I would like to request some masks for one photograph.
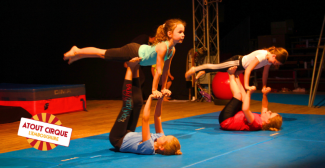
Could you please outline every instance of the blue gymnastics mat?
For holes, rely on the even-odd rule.
[[[309,94],[289,94],[273,93],[269,93],[268,96],[268,101],[270,102],[286,104],[299,105],[303,105],[308,106],[309,98]],[[314,101],[314,106],[325,106],[325,95],[316,95]],[[262,99],[262,93],[253,93],[251,97],[251,99],[261,101]]]
[[[0,167],[92,167],[169,167],[325,167],[325,115],[319,115],[287,114],[282,114],[284,122],[281,131],[277,132],[267,131],[257,131],[253,132],[237,131],[224,131],[219,129],[218,118],[219,112],[213,113],[175,120],[163,122],[163,127],[166,135],[174,135],[180,140],[182,155],[165,156],[161,155],[141,155],[130,153],[123,153],[112,151],[113,148],[108,139],[109,133],[90,137],[72,140],[69,147],[65,147],[59,146],[52,150],[43,152],[32,148],[0,154]],[[151,131],[154,131],[154,125],[151,125]],[[137,131],[141,131],[141,127],[137,127]]]

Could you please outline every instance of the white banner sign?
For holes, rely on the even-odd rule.
[[[43,122],[22,117],[20,123],[18,133],[19,136],[21,136],[33,139],[51,143],[59,145],[68,147],[69,145],[72,132],[72,129],[70,128],[57,125]]]

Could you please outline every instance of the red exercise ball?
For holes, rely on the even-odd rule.
[[[217,72],[214,78],[213,77],[212,85],[212,89],[213,93],[216,98],[221,99],[230,100],[233,96],[230,89],[229,81],[229,77],[227,72]],[[240,73],[239,78],[243,86],[244,81],[244,77],[242,73],[241,75]]]

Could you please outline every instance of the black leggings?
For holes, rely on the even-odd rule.
[[[216,64],[205,64],[195,67],[195,72],[204,71],[207,73],[212,72],[220,71],[221,72],[226,72],[230,67],[237,66],[237,70],[244,70],[243,66],[242,65],[242,57],[244,57],[240,55],[236,55],[228,59],[222,63]]]
[[[235,114],[237,114],[240,110],[241,112],[242,106],[242,101],[239,100],[233,97],[227,104],[221,112],[219,116],[219,124],[220,124],[225,120],[231,117],[235,116]]]
[[[130,60],[135,57],[139,57],[138,52],[139,48],[141,45],[137,43],[130,43],[120,48],[116,48],[108,49],[105,51],[105,60],[112,61],[125,62]],[[141,65],[139,68],[139,74],[140,82],[141,86],[144,82],[145,80],[145,77]]]
[[[109,61],[113,61],[124,62],[128,61],[135,57],[139,57],[138,52],[140,45],[141,44],[134,43],[130,43],[120,48],[115,48],[107,49],[105,53],[105,59]]]
[[[130,80],[125,80],[123,86],[122,95],[123,105],[121,110],[116,120],[114,125],[111,130],[109,137],[109,139],[112,145],[118,150],[119,150],[123,142],[123,139],[125,135],[129,132],[134,132],[136,128],[143,102],[140,83],[138,78],[133,78],[131,82]]]

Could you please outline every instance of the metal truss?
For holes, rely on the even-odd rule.
[[[192,0],[193,27],[193,51],[195,52],[199,49],[203,49],[206,53],[206,63],[220,63],[219,38],[219,24],[218,7],[218,3],[223,1],[221,0]],[[207,73],[208,81],[208,88],[209,86],[208,92],[211,96],[211,75]],[[192,78],[192,86],[195,87],[195,98],[197,98],[197,87],[194,83],[194,78]],[[201,64],[197,62],[196,65],[194,63],[194,59],[191,60],[192,66],[196,66]]]

